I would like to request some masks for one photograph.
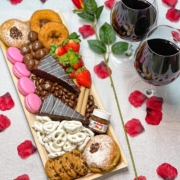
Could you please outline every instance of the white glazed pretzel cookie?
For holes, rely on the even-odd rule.
[[[55,158],[63,155],[64,153],[65,155],[65,151],[62,151],[54,153],[49,153],[48,156],[50,158]]]
[[[86,145],[91,138],[88,136],[87,136],[85,140],[83,141],[85,142],[83,142],[79,145],[77,149],[82,152],[83,152],[86,146]]]
[[[82,132],[87,134],[87,136],[92,137],[90,138],[94,137],[94,131],[93,133],[90,129],[83,127],[81,131]]]
[[[66,132],[62,129],[58,130],[55,130],[52,134],[52,139],[54,143],[55,143],[57,147],[62,147],[65,143],[67,140],[67,136]]]
[[[63,145],[63,150],[67,152],[69,152],[73,150],[74,149],[76,149],[77,145],[76,143],[73,143],[69,141],[65,141],[67,142]]]
[[[40,132],[41,131],[37,131],[36,134],[37,134],[38,142],[42,145],[44,146],[44,142],[43,139],[45,136],[45,134]]]
[[[53,121],[47,116],[36,116],[36,121],[38,121],[44,124],[46,122]]]
[[[44,133],[43,126],[44,125],[40,122],[36,121],[35,120],[32,126],[32,128],[33,128],[37,131],[42,132],[40,133]]]
[[[79,132],[75,134],[68,134],[67,137],[68,140],[73,143],[77,143],[85,140],[86,136],[86,134],[81,132]]]
[[[43,124],[43,129],[47,135],[48,134],[54,132],[57,127],[59,126],[60,122],[58,121],[49,121],[51,122],[47,122]]]
[[[78,121],[72,121],[74,120],[70,121],[66,121],[64,124],[64,126],[63,126],[66,132],[69,133],[73,134],[79,132],[82,128],[82,123]]]

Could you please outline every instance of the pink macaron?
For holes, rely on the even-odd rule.
[[[14,64],[16,62],[23,62],[23,56],[18,48],[14,47],[9,47],[6,52],[7,58],[10,59],[8,60]]]
[[[12,70],[15,76],[19,78],[24,77],[29,77],[31,73],[28,69],[27,69],[25,64],[20,62],[16,62],[13,66]]]
[[[35,91],[35,86],[33,81],[27,77],[21,77],[18,81],[17,85],[19,90],[21,93],[22,94],[25,96],[31,93],[34,93]]]
[[[25,96],[24,100],[24,104],[27,110],[31,113],[37,113],[40,108],[42,103],[40,97],[33,93],[28,94],[27,96]]]

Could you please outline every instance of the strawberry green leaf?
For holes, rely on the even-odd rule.
[[[75,70],[71,67],[67,67],[69,68],[66,68],[65,72],[66,70],[66,73],[70,74],[68,73],[70,73],[74,71]]]
[[[110,24],[109,26],[109,24],[105,22],[101,28],[100,28],[99,32],[100,40],[104,42],[106,44],[111,44],[115,42],[116,38],[115,32],[113,30],[111,26]]]
[[[92,14],[96,13],[97,8],[97,4],[95,0],[87,0],[85,2],[84,1],[85,9],[88,13]]]
[[[95,52],[98,54],[105,54],[107,50],[106,49],[106,45],[104,44],[105,43],[99,40],[88,40],[89,47]]]
[[[63,55],[58,57],[58,62],[63,65],[69,65],[69,62],[68,53],[66,53]]]
[[[128,50],[128,43],[126,42],[118,42],[114,44],[113,44],[111,48],[112,52],[117,55],[123,54],[124,52]]]
[[[77,15],[83,19],[90,21],[94,21],[95,20],[95,16],[92,14],[87,13],[89,12],[84,11],[80,13],[77,13]]]
[[[70,34],[68,38],[69,39],[78,39],[80,36],[75,32],[74,32]]]
[[[99,7],[98,7],[95,14],[96,14],[96,19],[98,20],[99,19],[104,7],[105,6],[101,6]]]

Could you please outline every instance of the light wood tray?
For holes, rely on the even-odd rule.
[[[38,150],[43,164],[44,166],[48,158],[47,153],[47,152],[45,149],[38,141],[37,137],[36,132],[32,127],[33,124],[35,120],[35,114],[32,114],[28,111],[26,109],[24,105],[24,97],[19,91],[17,85],[17,81],[18,81],[17,77],[13,74],[12,70],[13,64],[8,60],[6,56],[7,47],[1,40],[0,43],[5,59],[9,70],[15,86],[17,92],[25,114],[31,131],[33,136]],[[128,166],[127,161],[120,145],[113,129],[112,125],[110,124],[107,131],[107,134],[113,138],[115,140],[119,147],[121,155],[121,158],[118,164],[111,172],[119,170],[124,168]],[[90,90],[90,94],[93,95],[95,103],[99,109],[105,110],[104,109],[104,108],[97,93],[95,88],[93,84],[92,85]],[[90,173],[85,176],[78,179],[83,180],[91,180],[101,176],[103,176],[103,174],[97,173]],[[64,24],[66,25],[66,24],[62,15],[58,10],[57,12],[60,16],[61,17]],[[29,21],[27,20],[23,20],[27,22]]]

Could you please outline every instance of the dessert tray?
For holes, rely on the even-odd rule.
[[[13,81],[18,95],[23,109],[27,119],[29,126],[30,129],[35,141],[37,149],[38,149],[43,165],[45,165],[45,164],[48,159],[48,155],[45,148],[40,144],[37,138],[36,132],[32,127],[33,124],[35,120],[35,116],[37,115],[31,113],[28,111],[27,110],[24,105],[24,97],[19,91],[17,85],[18,78],[13,74],[12,70],[13,64],[8,60],[6,56],[7,47],[1,40],[0,43],[5,59],[6,62]],[[111,172],[119,170],[124,168],[128,166],[127,161],[125,157],[121,147],[116,136],[112,126],[110,123],[107,132],[107,134],[113,138],[116,142],[120,150],[121,156],[120,160],[117,165]],[[104,108],[97,93],[95,88],[93,84],[92,85],[90,90],[90,94],[93,95],[95,104],[99,109],[103,110]],[[78,179],[91,180],[104,175],[105,174],[95,173],[89,173],[85,176]],[[59,11],[56,11],[60,16],[61,17],[64,24],[65,26],[66,24],[62,15]],[[28,18],[27,20],[23,20],[26,22],[28,22]]]

